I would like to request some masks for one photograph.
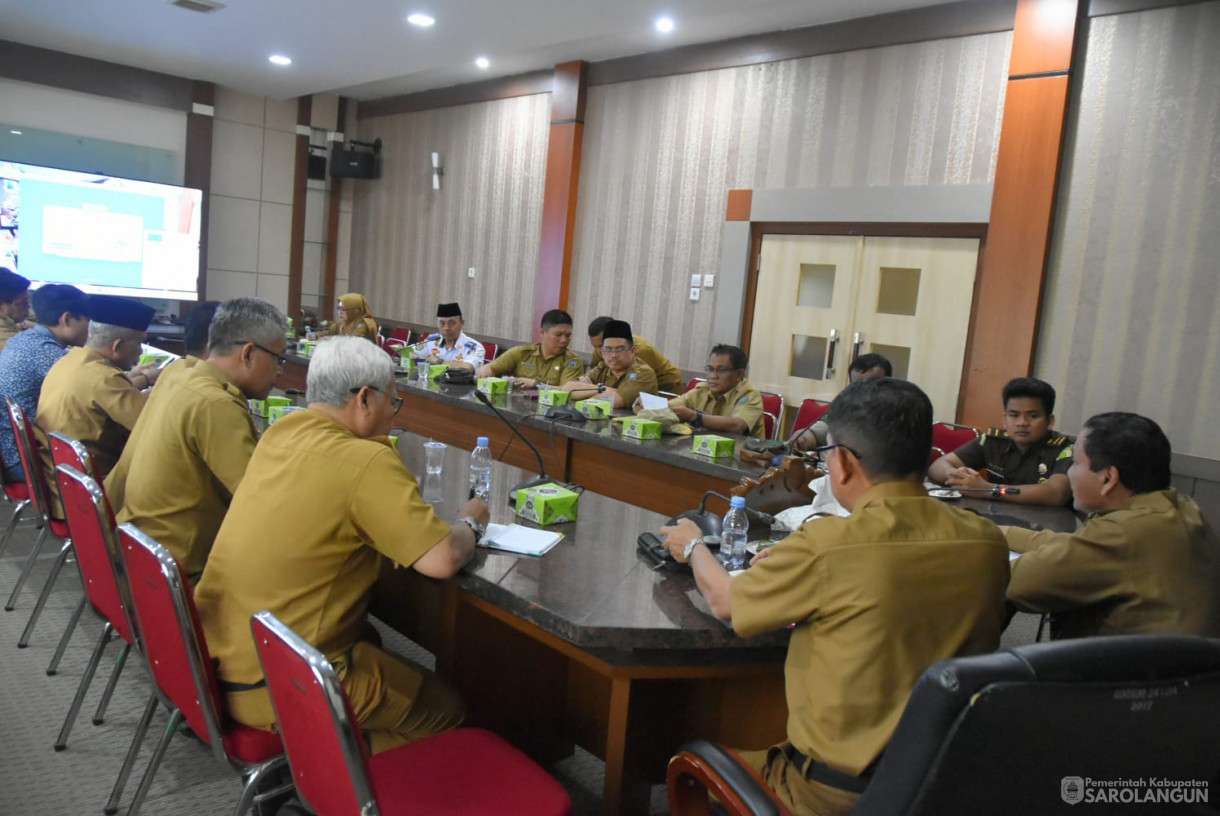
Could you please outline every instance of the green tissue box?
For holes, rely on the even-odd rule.
[[[258,416],[266,418],[267,416],[267,405],[266,400],[261,400],[249,399],[248,401],[250,412]]]
[[[579,411],[588,418],[594,420],[607,419],[611,416],[613,409],[612,403],[599,399],[590,398],[582,401],[576,404]]]
[[[311,357],[318,341],[302,340],[298,342],[298,355],[304,357]]]
[[[568,404],[570,400],[570,392],[559,389],[544,389],[539,392],[539,405],[544,406],[555,406]]]
[[[441,363],[443,364],[431,365],[429,367],[429,371],[428,376],[430,380],[435,379],[446,372],[449,368],[447,364]]]
[[[297,411],[305,410],[305,408],[300,406],[284,405],[267,405],[267,414],[268,424],[272,425],[290,413]]]
[[[519,518],[525,519],[541,525],[547,525],[576,521],[579,494],[553,483],[520,489],[516,494],[515,514]]]
[[[641,440],[660,439],[662,434],[662,425],[659,421],[636,418],[630,418],[624,424],[622,432],[623,437],[632,438]]]
[[[507,394],[509,382],[507,378],[495,377],[477,379],[477,389],[489,395]]]
[[[715,435],[706,434],[693,436],[693,450],[695,454],[716,458],[733,456],[735,451],[735,441],[731,438]]]
[[[287,407],[292,405],[292,398],[281,396],[269,396],[264,400],[268,410],[274,407]]]
[[[169,359],[170,355],[145,354],[141,354],[138,361],[139,366],[149,363],[161,364],[161,362]]]

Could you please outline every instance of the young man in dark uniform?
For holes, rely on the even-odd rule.
[[[1034,378],[1024,377],[1011,380],[1002,391],[1005,410],[1005,428],[990,428],[985,434],[936,460],[929,469],[929,477],[947,486],[990,489],[994,499],[1020,503],[1062,507],[1071,502],[1071,488],[1067,475],[1072,459],[1073,438],[1053,432],[1055,391],[1048,383]],[[1015,495],[999,493],[1000,486],[1014,486],[1021,490]]]

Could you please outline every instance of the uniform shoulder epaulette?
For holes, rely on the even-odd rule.
[[[1001,439],[1002,438],[1008,438],[1009,435],[1005,428],[991,427],[982,435],[985,437],[989,437]]]
[[[1061,435],[1048,438],[1046,443],[1047,445],[1058,446],[1070,445],[1074,442],[1071,437],[1067,435]]]

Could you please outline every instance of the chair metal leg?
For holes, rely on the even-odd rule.
[[[235,810],[235,816],[244,816],[257,799],[282,793],[294,787],[293,783],[278,786],[264,794],[258,794],[258,788],[268,774],[286,764],[287,760],[286,755],[282,755],[246,770],[243,776],[243,791]]]
[[[19,518],[24,509],[31,504],[29,500],[23,500],[17,504],[9,520],[2,538],[0,538],[0,556],[2,556],[14,531],[19,522]]]
[[[105,713],[114,691],[116,685],[131,651],[131,643],[124,642],[117,656],[113,670],[92,720],[93,725],[103,725]]]
[[[9,599],[5,606],[5,611],[14,611],[17,598],[29,574],[33,568],[43,543],[49,531],[48,527],[44,525],[24,565]]]
[[[53,749],[60,752],[66,748],[68,738],[106,646],[109,642],[113,632],[113,626],[107,622],[93,650],[90,660],[78,686],[77,691]]]
[[[59,573],[69,557],[73,552],[71,538],[64,542],[54,563],[25,628],[18,642],[18,647],[23,648],[27,647],[34,628],[49,597]]]
[[[127,816],[137,816],[147,795],[160,764],[176,731],[183,719],[183,715],[181,711],[175,708],[171,714],[169,721],[154,751],[139,787],[127,812]]]
[[[83,594],[66,627],[46,672],[49,677],[57,674],[58,666],[74,633],[87,602],[87,598]]]
[[[156,710],[158,703],[157,695],[153,693],[150,697],[139,722],[110,796],[104,808],[104,813],[108,816],[113,816],[117,813],[122,793],[128,778],[138,756],[139,750]]]

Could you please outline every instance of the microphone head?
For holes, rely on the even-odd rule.
[[[480,390],[476,389],[474,392],[476,399],[487,405],[491,408],[489,398],[486,393]]]

